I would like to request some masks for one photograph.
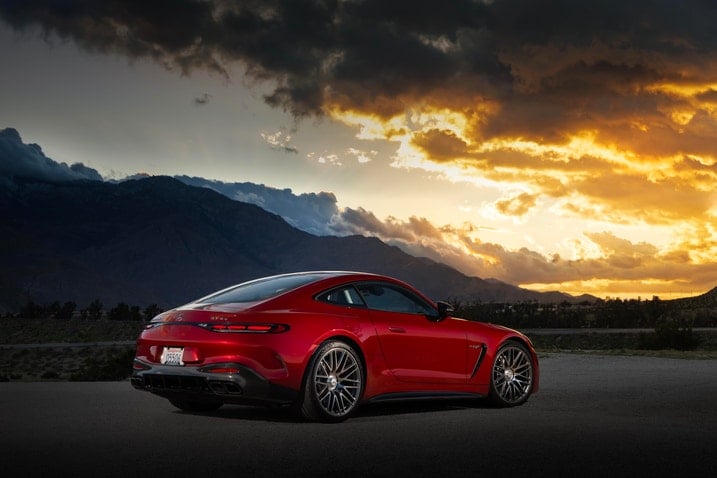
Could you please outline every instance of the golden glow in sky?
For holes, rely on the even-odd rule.
[[[333,107],[327,110],[330,118],[355,128],[357,139],[390,141],[396,145],[391,165],[396,168],[423,170],[452,183],[468,183],[492,194],[472,219],[477,224],[499,224],[527,236],[531,229],[553,228],[542,240],[542,251],[553,251],[552,255],[543,255],[519,246],[520,240],[497,244],[484,244],[474,224],[457,229],[458,217],[427,235],[416,234],[416,240],[427,242],[444,254],[443,259],[461,270],[483,277],[495,277],[536,290],[561,290],[575,294],[588,293],[600,296],[647,297],[654,295],[683,295],[704,291],[717,277],[717,235],[717,163],[711,151],[694,150],[679,140],[699,112],[712,128],[716,117],[713,102],[697,100],[708,91],[717,94],[716,84],[687,85],[657,84],[645,86],[647,94],[681,98],[677,107],[662,106],[660,129],[668,128],[676,136],[674,145],[666,150],[649,147],[651,124],[624,121],[625,131],[617,132],[597,121],[590,129],[571,130],[568,124],[553,141],[510,135],[485,137],[480,129],[501,106],[455,110],[440,104],[430,105],[430,98],[422,98],[422,106],[387,118],[370,113]],[[570,225],[555,228],[553,224]]]

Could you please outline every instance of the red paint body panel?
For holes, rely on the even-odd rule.
[[[355,349],[362,359],[365,375],[363,401],[390,394],[443,392],[468,393],[485,396],[489,393],[492,364],[499,347],[509,340],[519,341],[529,350],[534,368],[532,392],[537,392],[539,381],[538,361],[530,341],[520,333],[506,328],[451,317],[439,318],[437,305],[409,285],[388,277],[359,273],[321,273],[311,282],[262,300],[240,303],[212,304],[199,300],[159,315],[138,338],[133,386],[171,398],[176,391],[168,385],[155,389],[157,379],[190,377],[194,380],[210,380],[223,372],[241,369],[242,373],[228,374],[225,378],[249,389],[287,392],[282,397],[298,395],[302,389],[307,368],[315,351],[328,340],[337,339],[345,342]],[[371,309],[365,305],[330,303],[320,299],[321,295],[336,288],[369,282],[399,288],[408,292],[436,311],[435,316]],[[162,353],[168,348],[183,349],[181,366],[160,364]],[[234,396],[214,396],[219,400],[240,404],[244,399],[272,402],[275,397],[243,394]],[[239,332],[224,332],[211,330],[217,323],[244,330]],[[249,331],[250,325],[260,331]],[[283,402],[291,398],[276,398]]]
[[[396,379],[403,382],[443,384],[466,384],[469,372],[464,321],[450,318],[440,322],[428,321],[425,317],[409,314],[379,311],[370,312],[386,363]]]

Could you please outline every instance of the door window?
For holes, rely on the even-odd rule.
[[[367,305],[370,309],[402,313],[429,315],[437,314],[433,307],[420,298],[408,291],[395,285],[391,285],[375,283],[368,283],[366,284],[359,284],[357,287]]]

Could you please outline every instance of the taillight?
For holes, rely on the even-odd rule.
[[[200,323],[199,326],[211,331],[226,333],[282,333],[289,330],[289,326],[285,324],[244,323]]]
[[[147,370],[151,368],[152,367],[147,366],[136,359],[133,362],[133,369],[136,370]]]

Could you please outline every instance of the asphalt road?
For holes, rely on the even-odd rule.
[[[0,473],[3,477],[54,476],[188,477],[311,476],[601,476],[717,476],[717,360],[697,361],[650,358],[554,354],[542,359],[542,390],[521,408],[495,409],[464,402],[438,402],[363,406],[355,418],[341,424],[331,425],[299,422],[284,410],[227,406],[209,415],[178,413],[163,399],[132,389],[128,382],[98,383],[0,383]]]

